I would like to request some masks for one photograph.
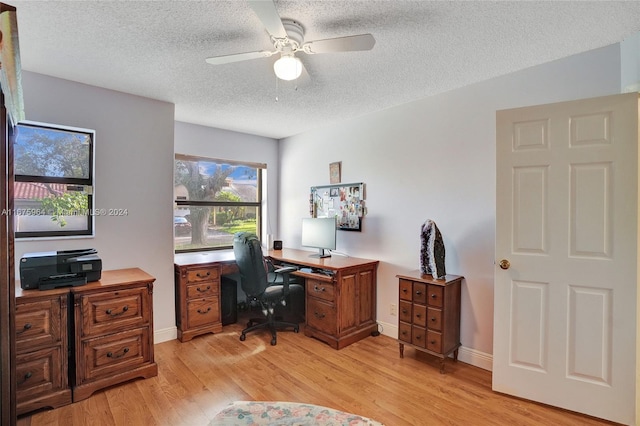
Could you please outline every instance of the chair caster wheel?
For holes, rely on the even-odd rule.
[[[294,329],[294,332],[297,333],[299,332],[299,327],[296,326]]]
[[[240,341],[245,341],[246,337],[246,336],[245,334],[241,334],[240,337]]]
[[[272,346],[275,346],[277,342],[275,338],[273,338],[270,343],[271,343]]]

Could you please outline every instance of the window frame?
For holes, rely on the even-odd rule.
[[[86,214],[87,222],[86,229],[78,230],[43,231],[21,231],[15,230],[15,239],[41,239],[65,237],[95,237],[95,218],[92,212],[94,211],[95,165],[95,151],[96,131],[92,129],[82,128],[57,124],[23,120],[16,124],[11,130],[10,136],[15,144],[16,143],[18,128],[23,127],[85,134],[89,136],[88,174],[88,178],[62,177],[18,174],[15,170],[17,161],[14,157],[14,182],[61,184],[76,187],[82,186],[87,196],[87,210]],[[20,211],[16,210],[14,213],[19,216]]]
[[[257,172],[256,183],[256,190],[257,200],[252,202],[246,201],[242,202],[224,201],[215,201],[187,200],[177,199],[174,193],[174,207],[210,207],[214,208],[219,207],[246,207],[255,208],[257,212],[256,217],[256,226],[258,236],[262,235],[263,219],[263,181],[264,171],[267,167],[266,164],[208,157],[197,156],[175,153],[174,156],[174,174],[175,172],[175,161],[200,161],[222,165],[241,166],[255,168]],[[227,250],[232,248],[232,245],[227,246],[205,247],[186,249],[176,249],[174,236],[174,253],[183,253],[207,251]]]

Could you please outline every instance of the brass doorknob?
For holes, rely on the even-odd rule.
[[[510,262],[506,259],[502,259],[499,263],[500,268],[505,270],[510,268]]]

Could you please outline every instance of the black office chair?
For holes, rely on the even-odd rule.
[[[245,329],[241,331],[240,340],[244,341],[248,332],[264,328],[270,330],[272,336],[271,345],[276,345],[277,341],[276,330],[291,327],[296,334],[299,330],[299,324],[277,320],[274,313],[277,305],[285,305],[287,296],[291,293],[305,291],[300,284],[290,284],[288,275],[296,268],[290,267],[275,269],[272,276],[281,278],[270,282],[268,267],[263,256],[260,241],[256,235],[248,232],[239,232],[234,235],[233,245],[235,258],[241,278],[241,286],[247,297],[248,302],[258,303],[266,318],[250,319]]]

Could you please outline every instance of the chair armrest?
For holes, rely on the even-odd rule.
[[[283,284],[282,282],[283,290],[283,296],[285,297],[288,295],[289,291],[289,274],[297,270],[297,268],[288,266],[290,267],[284,267],[274,270],[273,272],[277,274],[281,274],[283,277]]]

